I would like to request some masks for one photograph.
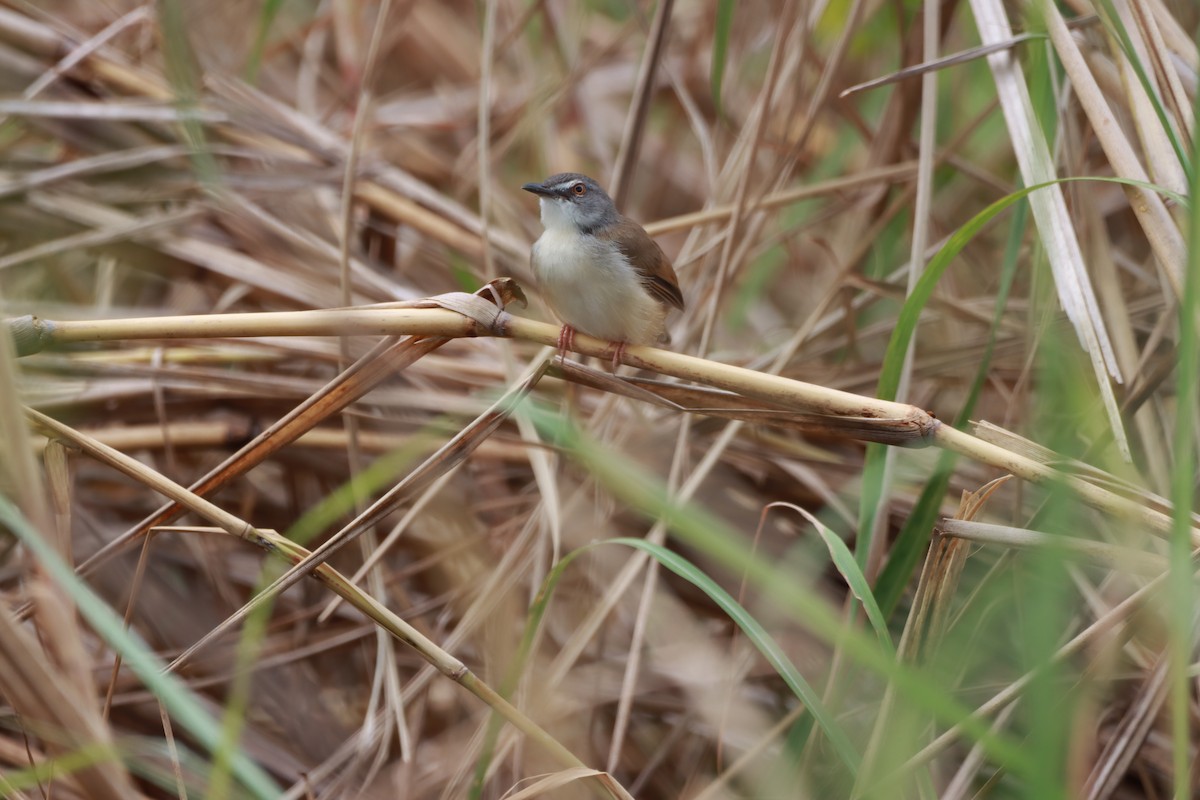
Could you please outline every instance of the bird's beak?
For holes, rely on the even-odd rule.
[[[549,197],[554,196],[554,192],[543,184],[537,183],[526,183],[521,188],[536,195],[544,197]]]

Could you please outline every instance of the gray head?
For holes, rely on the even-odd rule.
[[[618,221],[619,215],[612,200],[598,183],[588,176],[577,173],[561,173],[549,177],[541,183],[527,183],[521,188],[539,196],[542,222],[546,229],[561,228],[571,228],[583,233],[589,233]]]

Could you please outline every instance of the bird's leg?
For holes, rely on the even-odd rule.
[[[565,357],[567,350],[574,350],[574,340],[575,330],[572,326],[564,324],[560,330],[557,347],[560,360],[565,363]]]
[[[614,342],[614,347],[611,364],[614,374],[621,363],[624,356],[627,345],[627,343],[623,341]]]

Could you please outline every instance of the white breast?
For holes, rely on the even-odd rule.
[[[666,308],[649,294],[634,269],[616,247],[609,243],[581,234],[571,226],[556,226],[547,229],[534,245],[532,264],[542,295],[560,320],[581,332],[602,339],[640,344],[653,344],[663,336]]]

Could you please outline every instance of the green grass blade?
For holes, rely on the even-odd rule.
[[[832,714],[825,708],[820,696],[803,677],[766,629],[731,596],[706,574],[689,561],[670,550],[641,539],[619,538],[605,543],[620,544],[642,550],[657,560],[661,565],[701,590],[728,615],[776,671],[792,691],[804,704],[852,775],[856,775],[861,758]]]
[[[745,546],[745,538],[694,504],[680,505],[672,501],[664,486],[648,473],[627,461],[616,458],[553,411],[532,404],[528,413],[546,437],[560,446],[618,499],[665,523],[676,538],[725,566],[733,574],[742,574],[766,596],[828,644],[839,646],[852,660],[894,683],[905,703],[925,711],[946,725],[961,725],[963,733],[977,741],[990,756],[1016,775],[1031,774],[1031,756],[1004,734],[991,730],[986,720],[971,718],[970,710],[957,700],[943,683],[930,678],[912,666],[898,663],[893,654],[883,651],[876,639],[851,626],[846,626],[841,614],[834,611],[826,600],[776,562],[766,560]]]
[[[1192,580],[1191,534],[1197,470],[1194,420],[1200,393],[1196,384],[1200,377],[1200,344],[1197,340],[1197,316],[1200,312],[1200,204],[1189,209],[1188,263],[1179,311],[1179,336],[1176,365],[1177,392],[1175,429],[1173,439],[1174,460],[1171,472],[1171,497],[1173,505],[1173,523],[1170,543],[1171,563],[1168,578],[1170,643],[1168,649],[1169,669],[1168,707],[1170,711],[1174,793],[1179,800],[1191,796],[1189,789],[1193,782],[1190,759],[1191,689],[1188,672],[1194,648],[1196,617],[1195,587]],[[1200,175],[1190,174],[1192,195],[1200,191]],[[1199,126],[1194,133],[1193,152],[1200,152],[1200,130]],[[1200,112],[1200,97],[1193,106]]]
[[[188,27],[181,0],[161,0],[157,5],[160,32],[165,45],[163,50],[167,58],[166,73],[178,107],[185,111],[194,110],[199,104],[202,82],[197,65],[198,61],[187,34]],[[203,123],[185,114],[179,123],[184,138],[191,148],[190,159],[197,180],[210,191],[220,191],[220,171],[209,146]]]
[[[665,548],[640,539],[620,538],[591,544],[569,554],[557,563],[546,578],[529,612],[524,634],[514,664],[501,687],[501,693],[508,698],[514,692],[555,588],[570,564],[578,557],[600,546],[618,544],[642,550],[672,572],[696,586],[718,605],[742,631],[800,700],[825,734],[852,775],[856,775],[860,756],[832,714],[824,707],[819,694],[806,680],[763,626],[731,596],[706,574],[688,560]],[[493,713],[469,797],[481,797],[484,777],[490,765],[496,739],[504,720]]]
[[[889,554],[888,559],[876,582],[875,595],[885,616],[891,616],[923,556],[958,458],[956,454],[947,451],[942,453],[913,510],[905,522]],[[1017,207],[1006,247],[1000,285],[998,289],[989,336],[981,360],[965,402],[953,422],[955,427],[964,428],[968,422],[986,381],[1001,321],[1015,277],[1029,210],[1028,203],[1022,202]]]
[[[859,505],[858,533],[855,545],[856,562],[861,570],[866,570],[872,541],[876,527],[877,516],[882,506],[880,501],[886,472],[886,462],[888,450],[886,445],[871,443],[866,446],[862,475]]]
[[[802,508],[789,503],[778,503],[771,506],[788,508],[797,512],[807,519],[815,528],[827,547],[834,565],[846,581],[851,591],[860,602],[883,648],[889,652],[894,652],[894,647],[885,618],[866,578],[848,547],[838,535],[815,516]]]
[[[252,84],[256,81],[261,64],[270,28],[283,5],[283,0],[266,0],[263,4],[258,19],[258,24],[246,69],[247,81]]]
[[[713,48],[710,74],[712,95],[717,114],[721,114],[721,101],[722,85],[726,66],[728,45],[733,18],[734,0],[718,0],[714,30]]]
[[[898,389],[905,353],[919,323],[920,317],[943,273],[973,238],[997,216],[1033,192],[1055,184],[1082,181],[1096,181],[1131,185],[1157,192],[1185,206],[1189,205],[1187,199],[1160,186],[1140,181],[1108,177],[1077,177],[1058,179],[1024,188],[996,201],[978,213],[950,236],[945,244],[931,260],[901,309],[884,356],[876,397],[886,400],[895,400]],[[856,555],[859,564],[864,566],[874,525],[873,510],[882,491],[884,445],[871,445],[867,449],[861,493],[864,513],[860,519]]]
[[[1058,179],[1024,188],[996,201],[981,211],[951,235],[941,250],[930,260],[926,270],[903,305],[886,351],[877,392],[879,399],[894,400],[898,387],[904,353],[915,331],[921,313],[946,269],[971,240],[994,218],[1035,191],[1055,184],[1094,181],[1130,185],[1156,192],[1186,207],[1190,205],[1187,198],[1151,183],[1110,177],[1076,177]]]

